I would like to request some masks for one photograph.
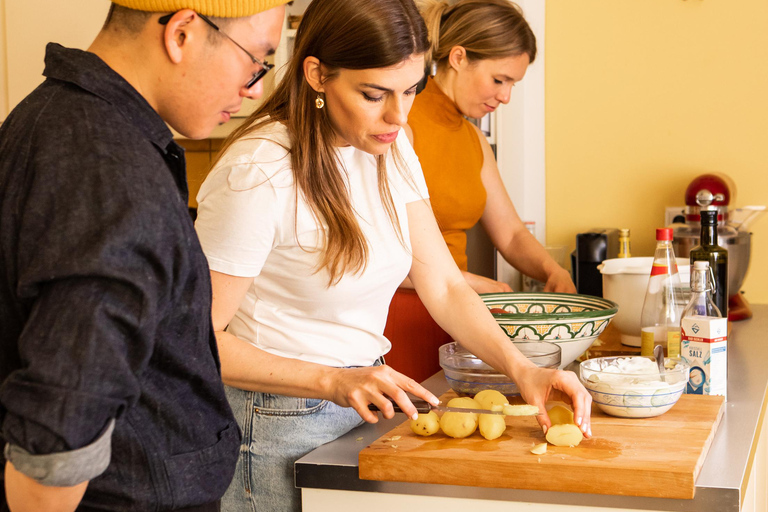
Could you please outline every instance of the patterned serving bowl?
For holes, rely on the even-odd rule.
[[[496,321],[512,340],[543,340],[559,344],[562,349],[561,368],[567,366],[588,349],[607,326],[618,310],[618,304],[609,300],[588,295],[541,292],[535,293],[512,292],[508,293],[481,294],[482,299],[493,315]]]

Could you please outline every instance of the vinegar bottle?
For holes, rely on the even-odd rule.
[[[715,206],[702,206],[700,210],[701,226],[700,244],[692,249],[690,253],[690,262],[692,266],[697,261],[708,261],[714,280],[712,294],[713,300],[723,317],[727,317],[728,311],[728,250],[718,245],[717,218],[718,212]]]
[[[644,302],[641,315],[641,356],[652,356],[654,347],[659,344],[666,348],[669,357],[679,357],[680,349],[680,322],[683,305],[676,294],[681,289],[681,283],[671,242],[673,229],[669,228],[658,228],[656,232],[657,247],[655,251],[653,264]]]

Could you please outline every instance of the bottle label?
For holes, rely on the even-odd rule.
[[[668,266],[666,265],[654,263],[651,270],[651,276],[663,275],[668,273]],[[672,274],[678,273],[676,262],[671,273]]]
[[[667,342],[668,358],[680,358],[681,336],[680,331],[669,331],[667,337]]]
[[[641,356],[653,356],[653,352],[655,344],[654,339],[655,339],[654,335],[653,328],[648,328],[641,331]]]

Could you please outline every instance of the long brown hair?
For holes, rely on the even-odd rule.
[[[298,195],[303,196],[325,236],[322,258],[316,271],[327,268],[331,284],[337,283],[345,272],[361,272],[368,262],[368,244],[356,219],[333,142],[336,138],[325,109],[315,108],[316,93],[304,78],[303,63],[308,56],[317,57],[327,74],[324,79],[333,79],[341,69],[370,69],[394,66],[414,55],[424,54],[429,48],[426,26],[413,0],[313,0],[307,9],[297,30],[293,53],[283,78],[274,91],[256,111],[225,140],[221,154],[236,140],[272,122],[280,122],[286,126],[290,140],[289,152]],[[398,235],[402,237],[388,184],[385,155],[376,155],[379,191],[385,209]],[[391,148],[396,163],[401,160],[394,143]]]
[[[440,0],[421,0],[419,4],[428,29],[431,45],[426,64],[434,63],[439,67],[447,61],[451,49],[456,46],[464,47],[469,60],[502,58],[527,54],[532,64],[536,56],[536,39],[519,6],[508,0],[461,0],[453,4]]]

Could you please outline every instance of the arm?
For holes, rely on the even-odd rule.
[[[544,412],[547,400],[564,400],[573,404],[576,422],[587,437],[591,436],[590,425],[591,398],[573,372],[538,368],[519,352],[499,327],[478,295],[469,287],[452,258],[444,242],[428,202],[418,201],[407,204],[408,218],[413,254],[413,262],[410,277],[419,295],[429,312],[439,325],[470,351],[492,366],[513,378],[520,386],[522,395],[526,402],[537,406]],[[545,414],[537,417],[540,424],[546,429],[552,424]]]
[[[212,271],[211,276],[213,292],[212,317],[220,355],[223,381],[228,385],[248,390],[329,400],[344,407],[353,407],[365,421],[375,423],[378,419],[377,414],[367,409],[369,403],[377,404],[386,419],[394,416],[394,411],[386,396],[393,398],[410,418],[418,413],[406,394],[407,392],[436,404],[437,398],[416,382],[386,366],[363,368],[335,368],[270,354],[229,333],[225,329],[241,304],[253,279],[249,277],[238,277]]]
[[[484,161],[481,173],[481,178],[487,194],[486,206],[481,221],[493,244],[501,253],[507,262],[523,273],[545,283],[545,291],[572,293],[576,293],[576,289],[568,272],[552,259],[546,250],[525,227],[516,210],[504,186],[491,147],[479,129],[477,131],[483,151]]]
[[[6,500],[11,512],[67,512],[74,511],[80,502],[88,485],[88,481],[69,487],[53,487],[45,486],[28,477],[15,469],[12,463],[7,462],[5,468],[5,486]]]

